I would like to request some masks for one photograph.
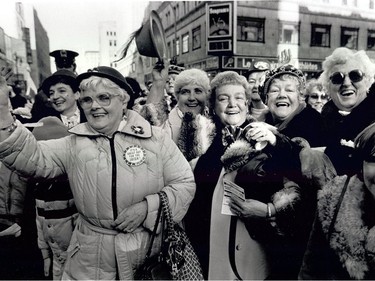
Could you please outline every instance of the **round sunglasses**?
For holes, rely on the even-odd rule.
[[[351,81],[355,83],[358,82],[359,82],[363,79],[364,75],[364,73],[360,70],[356,69],[351,71],[347,74]],[[341,72],[334,72],[330,77],[331,83],[337,85],[341,85],[344,81],[346,76],[347,75]]]

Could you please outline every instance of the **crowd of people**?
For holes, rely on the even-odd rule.
[[[325,59],[320,77],[310,79],[296,66],[289,64],[272,65],[267,61],[255,60],[245,76],[233,71],[218,72],[212,80],[204,70],[173,65],[166,61],[154,68],[151,81],[144,85],[110,67],[97,66],[81,74],[75,73],[75,52],[60,49],[51,53],[56,59],[57,71],[44,80],[34,101],[23,100],[6,84],[11,75],[3,68],[0,79],[0,225],[1,260],[7,264],[0,267],[0,279],[109,279],[132,280],[135,272],[144,261],[160,205],[158,192],[163,190],[167,194],[173,220],[183,226],[199,259],[205,280],[373,279],[375,275],[374,209],[375,155],[375,65],[364,51],[354,51],[341,46]],[[152,252],[152,256],[160,251],[163,230],[159,228]]]

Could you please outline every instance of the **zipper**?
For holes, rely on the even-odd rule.
[[[112,205],[113,213],[113,217],[115,221],[118,215],[117,196],[117,166],[115,150],[115,145],[114,140],[115,134],[111,137],[113,138],[109,138],[111,154],[112,166],[112,175],[111,194]]]

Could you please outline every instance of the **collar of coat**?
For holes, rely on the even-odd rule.
[[[329,240],[329,244],[338,256],[343,266],[352,278],[359,279],[363,279],[369,270],[368,259],[372,259],[372,263],[374,262],[375,248],[375,227],[368,229],[363,220],[363,205],[365,197],[365,188],[364,184],[357,176],[353,176],[350,180],[335,222],[333,231]],[[318,194],[318,209],[319,219],[321,222],[323,231],[328,240],[328,233],[334,212],[338,203],[340,195],[345,184],[346,176],[341,176],[335,178],[322,189]]]
[[[150,138],[152,135],[151,124],[147,121],[140,115],[136,112],[131,110],[127,110],[127,121],[124,127],[121,132],[126,134],[135,136],[139,138]],[[69,130],[70,133],[82,136],[99,136],[101,135],[90,127],[87,122],[85,123],[81,123],[74,127]]]

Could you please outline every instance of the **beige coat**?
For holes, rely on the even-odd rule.
[[[129,110],[125,127],[111,138],[99,134],[91,129],[86,123],[77,125],[69,131],[73,134],[60,139],[37,142],[30,132],[21,125],[4,141],[0,145],[0,159],[9,166],[27,175],[42,178],[53,178],[62,174],[68,175],[79,216],[70,244],[63,279],[115,279],[117,273],[121,279],[132,279],[133,270],[143,261],[150,234],[149,230],[153,228],[160,200],[156,193],[162,189],[167,193],[174,221],[178,222],[183,218],[195,193],[195,187],[193,175],[188,163],[172,140],[166,136],[160,128],[153,127],[137,113]],[[116,216],[126,208],[144,199],[147,201],[148,211],[144,224],[132,233],[119,233],[110,227]]]

